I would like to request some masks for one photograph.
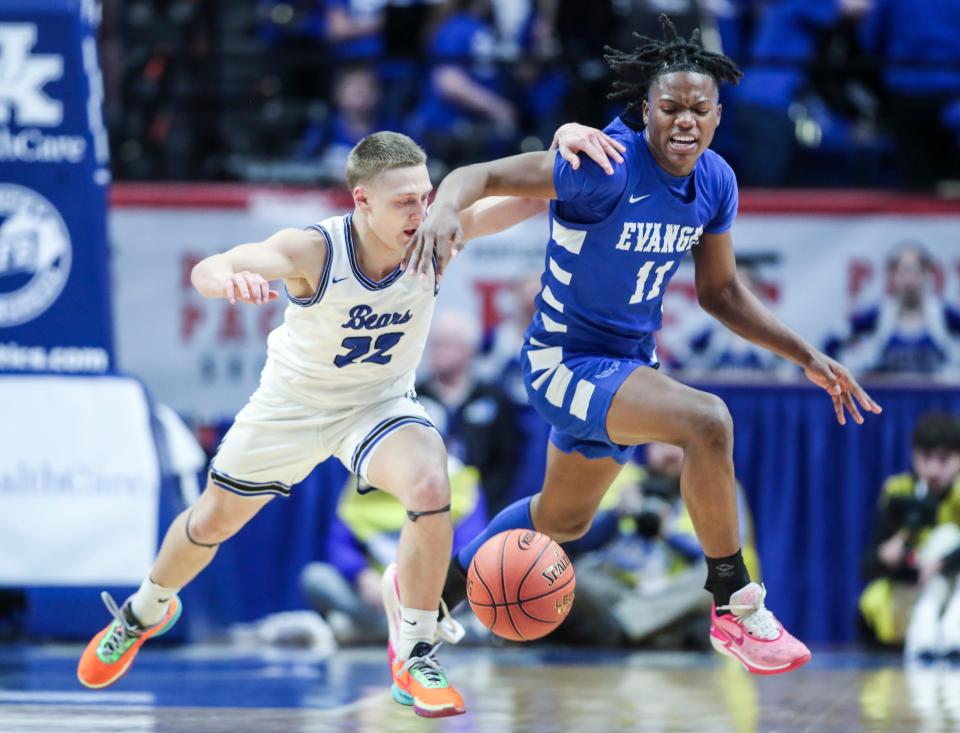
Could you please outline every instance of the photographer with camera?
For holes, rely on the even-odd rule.
[[[859,602],[863,622],[874,639],[883,644],[904,644],[907,658],[931,660],[943,656],[960,658],[960,585],[953,589],[960,566],[960,419],[940,411],[920,416],[913,433],[913,471],[888,478],[881,492],[874,528],[874,539],[865,556],[864,573],[869,583]]]
[[[698,645],[706,635],[696,622],[702,622],[711,599],[702,597],[705,577],[701,561],[703,552],[680,494],[680,473],[683,461],[683,449],[670,445],[652,442],[645,446],[646,465],[627,464],[605,497],[589,532],[582,539],[562,545],[577,566],[577,598],[570,616],[552,637],[565,642],[607,646],[648,643],[661,647]],[[760,577],[749,515],[742,491],[738,485],[738,514],[741,518],[741,538],[743,557],[752,577]]]

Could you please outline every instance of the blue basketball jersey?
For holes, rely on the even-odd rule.
[[[697,244],[703,232],[717,233],[729,230],[736,212],[738,197],[735,175],[729,165],[710,149],[703,154],[690,177],[674,178],[656,164],[642,132],[634,131],[619,117],[604,132],[626,145],[625,163],[615,167],[614,175],[606,175],[595,163],[583,157],[577,171],[558,154],[554,172],[557,200],[551,202],[551,232],[536,313],[526,335],[529,345],[563,348],[564,352],[597,354],[657,363],[653,333],[661,327],[663,294],[686,253]]]

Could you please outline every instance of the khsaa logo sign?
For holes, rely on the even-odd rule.
[[[71,266],[72,252],[68,229],[56,208],[44,197],[28,188],[11,184],[0,184],[0,327],[13,327],[32,320],[43,313],[55,302],[67,282]]]

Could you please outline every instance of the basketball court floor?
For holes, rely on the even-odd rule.
[[[244,653],[203,646],[144,650],[129,677],[100,692],[83,690],[73,677],[79,647],[0,647],[0,733],[323,733],[341,731],[360,733],[415,733],[437,731],[456,733],[607,733],[617,731],[654,733],[944,733],[960,731],[960,669],[940,666],[904,670],[899,657],[821,652],[805,668],[784,676],[752,678],[732,662],[714,655],[683,653],[627,653],[544,647],[489,649],[444,649],[442,657],[470,708],[467,715],[436,721],[422,719],[390,700],[384,650],[368,648],[343,650],[324,660],[297,649]]]

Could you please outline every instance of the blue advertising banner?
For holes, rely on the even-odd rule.
[[[103,84],[97,57],[96,33],[101,8],[97,0],[3,0],[0,4],[0,372],[102,373],[113,369],[113,343],[106,234],[107,187],[110,179],[107,135],[102,116]]]

